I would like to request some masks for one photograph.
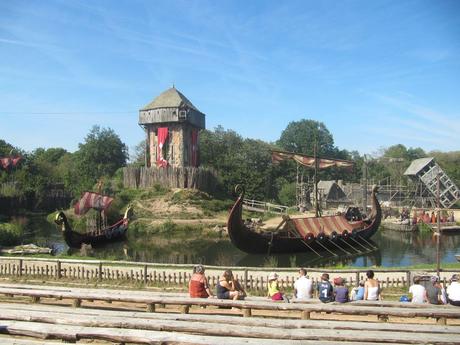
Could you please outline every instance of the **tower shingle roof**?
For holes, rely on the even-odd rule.
[[[174,87],[172,87],[162,93],[158,96],[150,103],[140,110],[149,110],[161,108],[182,108],[187,107],[194,110],[200,112],[183,94]]]

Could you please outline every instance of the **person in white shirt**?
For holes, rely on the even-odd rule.
[[[312,280],[306,276],[307,272],[305,268],[300,268],[299,271],[299,277],[294,284],[295,296],[295,298],[300,299],[312,299],[313,284]]]
[[[460,306],[460,284],[459,282],[460,278],[458,274],[454,274],[451,279],[451,283],[447,288],[446,293],[447,291],[447,295],[448,303],[455,306]]]
[[[427,296],[426,290],[424,286],[420,285],[420,277],[416,276],[415,278],[414,276],[414,284],[409,288],[409,292],[412,296],[412,303],[424,303],[428,301]]]

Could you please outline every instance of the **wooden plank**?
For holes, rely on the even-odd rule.
[[[68,341],[72,341],[89,339],[94,340],[103,340],[121,343],[150,344],[173,345],[213,345],[217,344],[236,345],[246,344],[249,345],[304,345],[302,344],[328,345],[337,344],[333,341],[320,341],[314,340],[310,341],[261,339],[242,338],[228,337],[204,336],[188,334],[183,334],[175,332],[164,332],[140,330],[109,328],[97,328],[73,326],[52,325],[40,323],[9,321],[3,321],[0,329],[0,333],[14,335],[23,335],[37,338],[48,339],[60,339]],[[377,344],[373,342],[343,342],[344,345],[366,345]]]
[[[298,320],[255,317],[243,320],[239,317],[218,315],[180,314],[161,313],[155,314],[149,314],[141,312],[117,311],[98,309],[73,309],[69,307],[61,306],[32,305],[13,303],[0,303],[0,310],[12,310],[27,315],[31,312],[43,312],[52,313],[57,316],[61,315],[72,315],[76,318],[88,316],[96,316],[121,317],[125,319],[160,320],[192,321],[205,322],[229,325],[238,325],[243,324],[247,326],[259,326],[283,329],[288,329],[292,328],[297,329],[315,327],[313,328],[355,330],[377,330],[399,332],[449,333],[456,334],[460,334],[460,326],[442,326],[430,324],[411,324],[409,328],[406,324],[395,323],[393,324],[385,324],[368,322],[350,321],[314,320]]]
[[[133,320],[117,316],[108,317],[99,315],[85,316],[81,315],[77,318],[73,315],[58,315],[48,312],[29,312],[9,310],[5,309],[0,316],[2,320],[45,322],[60,325],[113,328],[136,329],[200,334],[208,336],[240,337],[245,338],[305,340],[350,341],[361,341],[374,342],[384,339],[388,342],[394,343],[403,342],[409,344],[419,344],[425,342],[432,344],[452,344],[459,338],[459,334],[438,334],[417,332],[413,333],[386,331],[369,331],[363,332],[359,329],[349,330],[327,329],[317,329],[312,326],[304,329],[288,329],[245,325],[243,321],[238,327],[229,327],[223,324],[170,320],[151,320],[139,319]]]
[[[126,302],[148,304],[148,303],[185,306],[186,305],[233,307],[243,309],[279,311],[322,312],[336,313],[352,315],[383,315],[403,317],[421,317],[444,318],[460,319],[460,309],[449,306],[435,306],[424,308],[378,307],[369,307],[347,304],[338,305],[334,304],[313,304],[275,303],[271,301],[240,301],[211,299],[189,298],[154,296],[149,297],[143,296],[136,296],[133,294],[123,294],[116,295],[108,291],[94,291],[90,292],[81,290],[81,292],[73,291],[34,290],[18,289],[0,288],[0,294],[4,294],[48,298],[64,298],[76,300],[94,300]]]
[[[37,340],[30,338],[24,338],[22,337],[20,338],[12,336],[4,335],[0,335],[0,344],[5,345],[62,345],[62,341],[60,340],[55,341],[47,340]],[[104,343],[96,342],[92,342],[91,345],[101,345]],[[107,345],[106,341],[103,345]]]

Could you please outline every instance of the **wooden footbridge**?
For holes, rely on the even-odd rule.
[[[289,207],[281,205],[274,204],[251,199],[244,199],[243,202],[243,206],[245,210],[264,213],[266,212],[270,213],[283,214],[287,214]]]
[[[2,283],[0,287],[0,310],[0,343],[4,345],[41,344],[51,345],[61,341],[83,344],[89,341],[93,344],[210,344],[237,344],[260,345],[309,344],[330,345],[338,343],[348,345],[391,344],[457,344],[460,337],[460,307],[392,302],[355,302],[344,304],[322,304],[318,300],[298,301],[292,303],[276,302],[260,297],[250,297],[245,301],[190,298],[180,293],[150,292],[142,290],[110,290],[10,284]]]

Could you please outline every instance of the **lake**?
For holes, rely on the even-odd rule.
[[[336,258],[319,258],[314,254],[299,254],[277,255],[268,257],[263,255],[249,255],[235,248],[226,236],[220,237],[217,233],[210,236],[203,236],[200,230],[174,233],[168,232],[158,232],[154,234],[147,234],[134,228],[129,228],[126,241],[109,244],[101,248],[95,248],[85,254],[96,259],[123,260],[164,263],[188,264],[193,263],[201,263],[209,265],[230,266],[239,266],[318,267],[330,265],[346,265],[355,267],[378,266],[389,268],[394,267],[436,263],[436,238],[430,233],[412,233],[398,232],[379,229],[378,233],[372,237],[372,241],[379,249],[371,254]],[[29,217],[22,220],[26,228],[24,243],[33,243],[54,248],[57,254],[65,252],[78,258],[81,254],[79,250],[71,250],[67,247],[57,226],[49,223],[42,217]],[[444,234],[441,238],[441,263],[449,263],[456,262],[455,254],[460,253],[460,235]]]

